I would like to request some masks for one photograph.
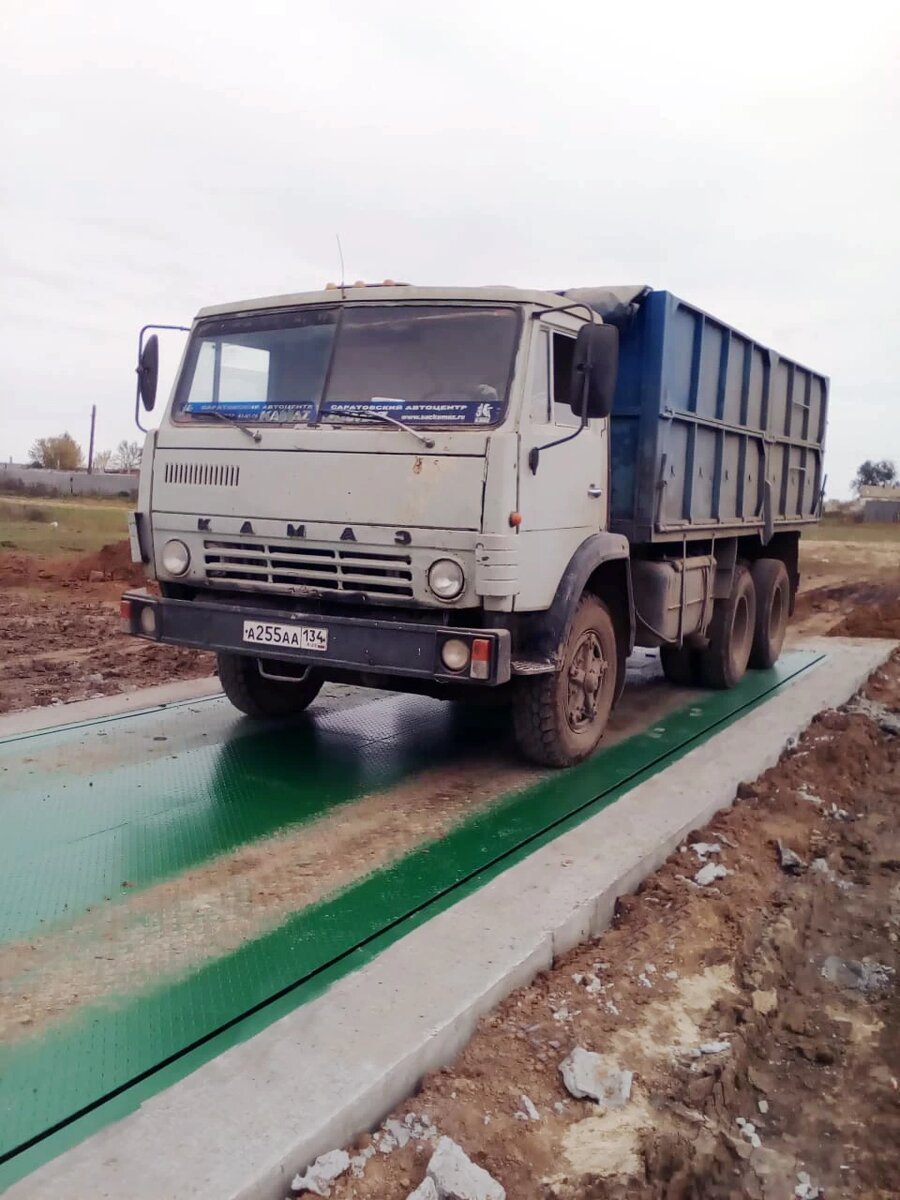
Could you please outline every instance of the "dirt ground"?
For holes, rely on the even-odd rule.
[[[144,583],[142,572],[131,563],[127,541],[121,541],[88,556],[55,558],[0,549],[0,712],[112,694],[128,689],[213,674],[215,661],[209,653],[152,644],[123,635],[118,625],[118,600],[124,585]],[[900,637],[900,538],[886,541],[810,540],[802,543],[803,584],[794,619],[794,633]]]
[[[211,675],[216,667],[212,654],[176,647],[155,645],[123,634],[119,626],[119,599],[126,586],[145,583],[143,572],[132,564],[127,540],[103,547],[99,552],[81,556],[47,557],[0,550],[0,713],[111,694],[128,689]]]
[[[404,1200],[422,1179],[438,1133],[449,1136],[503,1185],[509,1200],[700,1200],[812,1200],[816,1197],[898,1197],[900,1184],[900,737],[900,653],[868,682],[872,705],[822,713],[776,768],[740,788],[734,807],[693,836],[632,896],[621,898],[612,928],[566,956],[487,1016],[454,1065],[425,1078],[418,1093],[394,1112],[386,1131],[413,1126],[414,1136],[386,1136],[385,1128],[349,1147],[353,1166],[330,1191],[335,1200]],[[576,1046],[603,1055],[605,1069],[634,1072],[629,1098],[620,1108],[572,1097],[562,1082],[559,1065]],[[692,881],[705,862],[721,864],[728,874],[705,887]]]

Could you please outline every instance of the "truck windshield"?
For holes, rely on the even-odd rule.
[[[175,395],[173,415],[176,419],[212,419],[215,411],[248,423],[346,423],[358,427],[364,420],[342,421],[342,413],[382,413],[414,425],[492,425],[503,419],[520,323],[515,309],[505,307],[338,305],[332,307],[203,321],[194,332]]]

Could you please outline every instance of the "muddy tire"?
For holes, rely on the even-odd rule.
[[[567,634],[561,670],[557,673],[522,678],[516,681],[512,703],[515,738],[522,755],[540,765],[560,768],[572,765],[586,758],[595,750],[603,735],[616,692],[619,657],[614,623],[606,604],[587,592],[577,606]]]
[[[246,655],[221,652],[217,655],[219,679],[226,696],[235,707],[251,718],[260,719],[282,718],[299,714],[315,699],[323,682],[312,673],[305,679],[295,683],[269,679],[260,674],[257,659]]]
[[[716,601],[708,634],[709,647],[700,652],[700,665],[702,681],[706,686],[718,689],[728,689],[740,682],[746,672],[753,643],[756,619],[756,592],[750,572],[745,566],[739,564],[735,568],[731,594],[727,599]]]
[[[700,685],[702,681],[701,674],[700,651],[690,647],[662,646],[660,650],[660,659],[663,672],[667,681],[675,686],[688,688]]]
[[[754,635],[749,664],[753,669],[766,669],[772,667],[780,656],[786,632],[790,607],[790,584],[787,571],[782,561],[771,558],[761,558],[753,563],[751,571],[756,593],[756,613]]]

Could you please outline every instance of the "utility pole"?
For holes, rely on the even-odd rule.
[[[96,405],[92,405],[91,417],[87,472],[88,474],[92,474],[95,434],[96,412]]]

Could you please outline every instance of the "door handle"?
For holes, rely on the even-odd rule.
[[[602,496],[603,491],[601,487],[593,484],[589,486],[587,491],[589,496],[595,498]]]

